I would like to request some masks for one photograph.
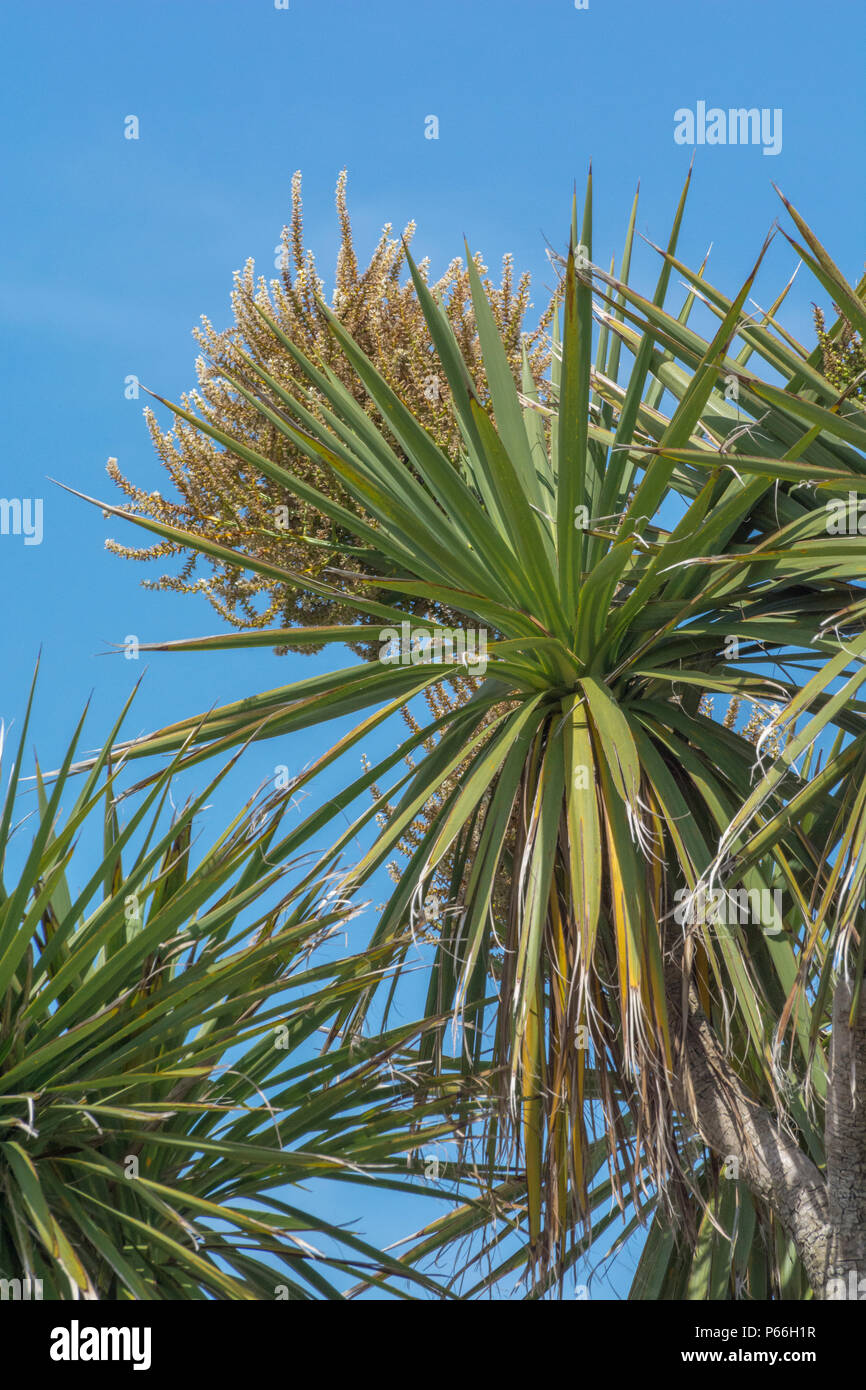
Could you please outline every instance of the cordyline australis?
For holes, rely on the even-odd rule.
[[[424,1097],[405,1084],[418,1065],[417,1024],[404,1025],[377,1039],[319,1054],[313,1045],[342,997],[357,996],[388,969],[390,950],[323,962],[320,947],[353,916],[312,863],[299,864],[283,820],[293,788],[253,797],[212,842],[196,844],[210,797],[237,759],[233,758],[166,824],[175,760],[159,772],[145,795],[124,799],[121,764],[110,753],[130,700],[84,779],[69,776],[84,719],[51,783],[21,777],[33,692],[0,815],[0,1273],[4,1288],[36,1287],[47,1299],[338,1299],[347,1275],[400,1291],[408,1272],[394,1258],[323,1216],[304,1185],[315,1178],[429,1192],[407,1168],[406,1153],[451,1133],[427,1084]],[[453,1069],[444,1086],[456,1097],[462,1086]],[[415,1286],[435,1294],[436,1286],[420,1273]]]
[[[361,513],[355,497],[323,463],[306,455],[226,383],[222,368],[232,373],[242,367],[239,350],[258,358],[288,390],[297,385],[297,368],[291,355],[262,319],[258,308],[273,316],[284,334],[321,368],[333,371],[377,424],[384,422],[333,339],[316,301],[325,292],[312,251],[304,246],[300,172],[292,182],[292,218],[282,234],[281,274],[267,283],[250,262],[236,275],[232,300],[234,328],[218,333],[205,318],[195,337],[206,355],[197,361],[198,391],[183,401],[201,411],[204,417],[294,472],[351,513]],[[351,576],[371,573],[364,548],[357,545],[352,531],[274,478],[246,468],[244,460],[178,419],[173,430],[162,432],[151,410],[145,412],[154,445],[181,500],[175,502],[134,486],[111,460],[108,471],[130,499],[129,509],[264,560],[319,576],[329,566],[340,566],[348,592],[360,591]],[[460,450],[460,434],[432,356],[433,346],[414,288],[401,282],[414,223],[395,239],[387,223],[366,267],[358,265],[347,206],[345,170],[338,180],[336,198],[340,237],[331,306],[354,338],[440,446],[456,463]],[[194,577],[203,553],[195,548],[166,540],[141,550],[107,541],[113,551],[137,561],[184,555],[181,573],[147,581],[145,586],[203,593],[220,615],[235,627],[266,627],[276,621],[304,625],[326,620],[355,621],[351,604],[335,611],[333,601],[262,572],[252,573],[209,553],[210,579]],[[531,334],[523,329],[529,301],[529,275],[514,276],[512,258],[504,257],[499,287],[484,281],[511,366],[518,369],[525,346],[535,378],[541,379],[549,359],[544,330],[553,311],[549,304]],[[486,391],[465,264],[456,257],[430,290],[444,306],[480,396]],[[281,650],[297,647],[290,639]]]
[[[733,298],[676,257],[688,179],[650,297],[628,285],[636,199],[618,276],[593,262],[591,177],[579,228],[576,206],[552,330],[552,362],[543,401],[525,360],[518,381],[471,256],[466,259],[485,385],[482,394],[445,314],[407,253],[407,263],[461,439],[458,467],[321,300],[318,307],[347,363],[343,377],[321,370],[260,303],[248,306],[296,365],[294,384],[275,379],[266,350],[219,368],[225,391],[259,415],[290,448],[331,472],[352,499],[352,510],[283,462],[180,406],[175,418],[352,534],[372,571],[388,577],[348,585],[225,547],[144,514],[127,518],[164,540],[318,596],[327,610],[398,628],[414,605],[442,606],[490,634],[487,670],[469,698],[425,712],[418,697],[459,668],[356,663],[169,726],[127,750],[132,757],[186,748],[183,766],[246,739],[274,736],[357,711],[362,721],[309,770],[310,777],[408,702],[418,728],[305,823],[309,835],[376,785],[393,809],[341,889],[346,897],[368,881],[425,809],[434,806],[375,929],[370,949],[405,940],[439,866],[450,870],[430,971],[427,1014],[469,1013],[460,1041],[467,1074],[492,1064],[499,1081],[478,1152],[514,1160],[509,1182],[490,1186],[488,1210],[472,1205],[436,1224],[404,1258],[411,1265],[471,1231],[483,1232],[485,1267],[466,1295],[491,1287],[522,1259],[535,1270],[537,1297],[625,1212],[625,1235],[652,1216],[633,1297],[825,1297],[830,1281],[866,1265],[866,1126],[863,1107],[866,783],[864,535],[827,534],[827,503],[866,492],[866,418],[853,390],[825,377],[826,345],[809,352],[777,320],[791,282],[766,309],[746,310],[768,242]],[[852,289],[797,211],[785,201],[795,231],[783,233],[840,313],[827,339],[864,328],[864,281]],[[358,624],[339,623],[154,644],[151,650],[234,651],[257,645],[355,643]],[[707,696],[747,702],[764,728],[756,743],[708,711]],[[344,1037],[359,1033],[373,993],[338,1011]],[[333,862],[376,815],[373,803],[333,843]],[[776,903],[769,923],[741,913],[742,902]],[[666,308],[672,276],[688,285],[681,308]],[[438,1033],[421,1044],[431,1062],[442,1056]]]

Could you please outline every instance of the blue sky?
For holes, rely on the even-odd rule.
[[[268,0],[84,0],[0,5],[4,71],[0,283],[5,391],[2,496],[44,498],[44,540],[38,547],[0,536],[4,623],[0,716],[19,717],[39,644],[43,645],[43,676],[34,734],[44,764],[52,762],[91,690],[95,739],[141,672],[141,664],[101,652],[130,633],[144,641],[217,631],[218,620],[204,601],[142,591],[140,569],[105,552],[102,541],[120,527],[45,481],[50,476],[111,501],[118,500],[103,468],[110,454],[141,486],[165,485],[136,401],[123,398],[128,373],[173,399],[194,384],[192,328],[203,313],[219,328],[227,324],[232,273],[250,257],[270,276],[295,169],[304,172],[305,236],[327,281],[338,242],[332,195],[339,170],[349,170],[349,201],[359,254],[370,250],[384,222],[418,224],[414,249],[440,272],[468,239],[494,269],[505,250],[534,275],[540,307],[551,279],[544,244],[566,238],[572,183],[582,184],[591,157],[595,176],[595,260],[619,253],[634,187],[642,181],[638,229],[657,242],[665,237],[692,151],[673,140],[678,108],[752,106],[782,111],[782,152],[768,157],[758,145],[700,147],[680,250],[694,264],[713,242],[709,278],[728,291],[737,290],[781,207],[770,185],[774,179],[818,231],[851,281],[863,270],[863,204],[852,185],[865,130],[855,97],[862,76],[863,16],[851,0],[730,0],[723,6],[683,0],[591,0],[584,11],[568,0],[402,0],[291,0],[287,11]],[[266,650],[229,663],[218,656],[156,657],[146,676],[130,733],[311,672],[310,658],[276,658]],[[256,748],[231,786],[249,791],[280,762],[296,770],[311,754],[300,736],[280,750]],[[397,1214],[368,1212],[370,1233],[388,1240],[420,1224],[426,1213]],[[779,237],[767,259],[765,304],[794,267],[794,254]],[[810,333],[808,292],[792,295],[787,323],[799,337]],[[653,283],[654,254],[641,246],[632,277],[642,289]],[[128,115],[139,117],[139,140],[123,138]],[[438,117],[439,139],[425,139],[425,118]]]

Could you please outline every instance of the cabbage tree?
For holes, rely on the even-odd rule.
[[[251,477],[269,478],[352,534],[365,569],[388,576],[389,604],[343,590],[339,573],[317,579],[139,515],[128,518],[158,537],[353,608],[357,623],[248,632],[153,645],[160,650],[239,652],[255,645],[379,643],[378,656],[165,727],[130,754],[176,752],[181,766],[230,747],[357,712],[362,720],[339,746],[343,752],[408,702],[414,723],[410,735],[341,792],[308,830],[387,782],[387,822],[340,888],[355,893],[410,838],[410,855],[376,927],[369,949],[406,945],[434,882],[445,880],[426,1013],[466,1020],[460,1039],[467,1073],[492,1064],[499,1080],[481,1148],[492,1165],[519,1145],[507,1201],[540,1289],[604,1227],[610,1196],[635,1223],[654,1217],[634,1296],[834,1296],[853,1269],[866,1269],[866,1128],[855,1088],[864,1060],[864,817],[866,634],[866,418],[855,394],[824,377],[822,351],[804,348],[778,318],[789,286],[764,310],[751,299],[768,240],[742,286],[730,296],[676,255],[687,183],[650,294],[629,286],[635,202],[618,275],[594,261],[590,178],[581,220],[575,207],[562,273],[548,404],[527,365],[516,381],[471,256],[466,256],[488,396],[483,402],[441,306],[406,257],[463,445],[457,468],[324,304],[319,310],[384,425],[377,424],[331,368],[320,369],[260,306],[256,311],[297,369],[290,386],[239,347],[223,382],[304,456],[331,470],[357,504],[351,512],[288,468],[184,407],[170,406],[184,426],[198,428]],[[799,213],[787,203],[793,249],[840,312],[829,338],[866,325],[863,282],[852,288]],[[470,675],[471,695],[426,712],[418,696]],[[373,994],[340,1007],[341,1037],[358,1036]],[[481,1221],[476,1208],[443,1223],[415,1255]],[[377,813],[373,804],[335,838],[334,861]],[[442,636],[435,615],[462,614],[463,645]],[[733,701],[757,712],[758,742],[742,735]],[[439,1033],[424,1042],[430,1060],[443,1056]],[[670,308],[671,288],[685,281],[685,302]]]

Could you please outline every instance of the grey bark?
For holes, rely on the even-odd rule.
[[[852,1280],[864,1280],[862,1297],[866,1295],[866,991],[862,995],[855,1028],[848,1026],[852,990],[842,980],[834,995],[833,1028],[825,1130],[827,1160],[826,1177],[768,1111],[752,1099],[727,1061],[723,1048],[680,969],[672,965],[667,976],[669,1006],[674,1035],[680,1045],[673,1091],[678,1108],[688,1115],[706,1145],[722,1159],[736,1158],[740,1174],[754,1194],[766,1200],[794,1241],[816,1299],[857,1296]]]
[[[826,1166],[831,1236],[829,1261],[832,1277],[844,1279],[848,1297],[860,1280],[866,1281],[866,981],[861,992],[854,1028],[849,1025],[853,996],[852,985],[842,979],[836,989],[834,998],[830,1072],[825,1123]]]

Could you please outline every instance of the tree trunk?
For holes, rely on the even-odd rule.
[[[853,997],[852,985],[841,979],[834,996],[830,1072],[825,1125],[826,1164],[829,1216],[831,1231],[828,1279],[842,1280],[843,1284],[830,1289],[828,1297],[866,1297],[866,1083],[866,987],[862,988],[854,1028],[849,1023]]]
[[[721,1160],[737,1160],[739,1172],[753,1193],[767,1202],[794,1241],[816,1299],[866,1297],[866,1011],[866,987],[862,993],[854,1029],[848,1023],[852,997],[851,987],[841,980],[834,996],[832,1042],[825,1129],[827,1163],[825,1176],[806,1153],[777,1125],[775,1117],[752,1099],[729,1064],[717,1037],[679,965],[670,967],[667,976],[669,1011],[677,1052],[674,1091],[677,1106],[688,1115],[704,1142]]]

